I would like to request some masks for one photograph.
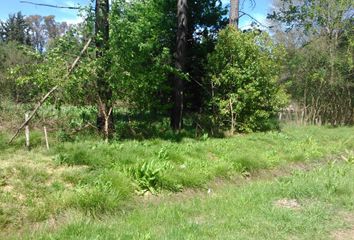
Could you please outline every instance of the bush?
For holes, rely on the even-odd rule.
[[[214,96],[211,103],[213,106],[216,122],[222,127],[230,127],[231,130],[237,130],[245,132],[269,130],[277,127],[276,118],[276,113],[281,107],[285,105],[287,99],[284,92],[277,83],[278,78],[281,67],[280,63],[283,56],[283,51],[281,47],[274,45],[266,33],[252,32],[243,33],[232,27],[229,27],[219,33],[218,41],[215,51],[209,56],[208,61],[209,75],[214,88]]]

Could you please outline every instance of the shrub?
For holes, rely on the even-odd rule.
[[[268,130],[277,127],[275,116],[276,112],[286,103],[286,96],[284,92],[277,83],[279,73],[281,69],[281,61],[283,54],[282,48],[274,45],[269,36],[265,33],[251,32],[243,33],[232,27],[229,27],[220,32],[215,50],[208,58],[208,63],[209,75],[214,88],[214,92],[211,104],[213,105],[216,122],[223,127],[230,127],[231,130],[237,130],[246,132]]]

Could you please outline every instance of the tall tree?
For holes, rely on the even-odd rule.
[[[239,7],[240,5],[239,0],[230,0],[230,17],[229,22],[230,20],[230,25],[236,26],[234,27],[237,29],[238,29],[239,23]]]
[[[28,16],[26,19],[26,21],[29,26],[30,30],[29,32],[30,36],[31,44],[34,48],[40,52],[44,52],[43,51],[45,47],[46,39],[45,34],[45,30],[43,27],[42,23],[43,17],[39,15],[31,15],[33,16]]]
[[[8,20],[4,22],[0,22],[0,32],[1,40],[5,42],[13,41],[17,42],[21,44],[30,44],[29,33],[28,35],[29,30],[29,26],[26,22],[25,17],[21,12],[18,12],[18,13],[10,15],[9,16]]]
[[[106,141],[110,137],[113,132],[114,127],[112,109],[113,111],[112,94],[112,90],[108,81],[107,74],[110,64],[108,56],[107,58],[107,53],[109,49],[109,22],[108,18],[109,12],[109,0],[96,0],[95,13],[95,32],[96,56],[98,65],[97,67],[96,74],[97,80],[96,80],[98,95],[98,107],[97,126],[100,132],[104,134]]]
[[[177,39],[176,47],[175,64],[176,69],[180,71],[181,74],[175,75],[173,82],[173,107],[171,115],[171,127],[175,130],[179,130],[182,128],[183,120],[182,122],[184,102],[183,104],[184,92],[184,81],[181,75],[185,72],[186,68],[186,63],[187,59],[186,54],[187,46],[188,24],[188,0],[177,0],[177,16],[178,20]]]

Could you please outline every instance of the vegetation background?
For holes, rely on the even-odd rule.
[[[56,21],[54,16],[25,16],[20,12],[11,14],[0,26],[0,238],[57,239],[211,239],[230,239],[236,235],[246,239],[288,239],[293,237],[303,239],[349,236],[353,233],[334,231],[353,225],[353,154],[354,146],[353,5],[353,0],[315,0],[311,1],[275,0],[266,23],[259,22],[241,8],[245,1],[232,0],[226,7],[220,0],[150,0],[116,1],[98,0],[87,6],[79,8],[84,21],[75,25]],[[20,127],[27,112],[34,116],[26,125],[31,128],[30,146],[24,147],[25,138]],[[250,29],[239,29],[239,19],[245,15],[255,19]],[[43,133],[44,125],[48,131],[50,148],[46,148]],[[20,135],[9,144],[10,137],[19,129]]]

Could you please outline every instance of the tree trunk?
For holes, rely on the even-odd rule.
[[[232,25],[237,29],[238,29],[239,23],[239,0],[230,0],[230,17],[229,22],[230,20],[230,25]]]
[[[188,24],[187,20],[188,6],[187,0],[177,0],[177,13],[178,21],[177,40],[177,44],[175,60],[175,67],[182,72],[185,72],[186,66],[186,56],[187,42]],[[171,114],[171,127],[175,130],[179,131],[182,127],[183,123],[182,119],[183,115],[183,111],[184,83],[182,77],[175,75],[173,81],[173,108]]]
[[[109,8],[109,0],[96,0],[95,13],[96,20],[95,23],[95,32],[96,40],[95,38],[96,50],[96,57],[99,63],[96,71],[97,77],[96,81],[97,85],[98,97],[99,100],[98,105],[97,128],[104,136],[106,140],[112,135],[114,127],[113,117],[112,110],[112,91],[107,80],[106,73],[108,72],[110,63],[107,57],[106,58],[106,53],[109,48],[109,24],[108,20]]]

